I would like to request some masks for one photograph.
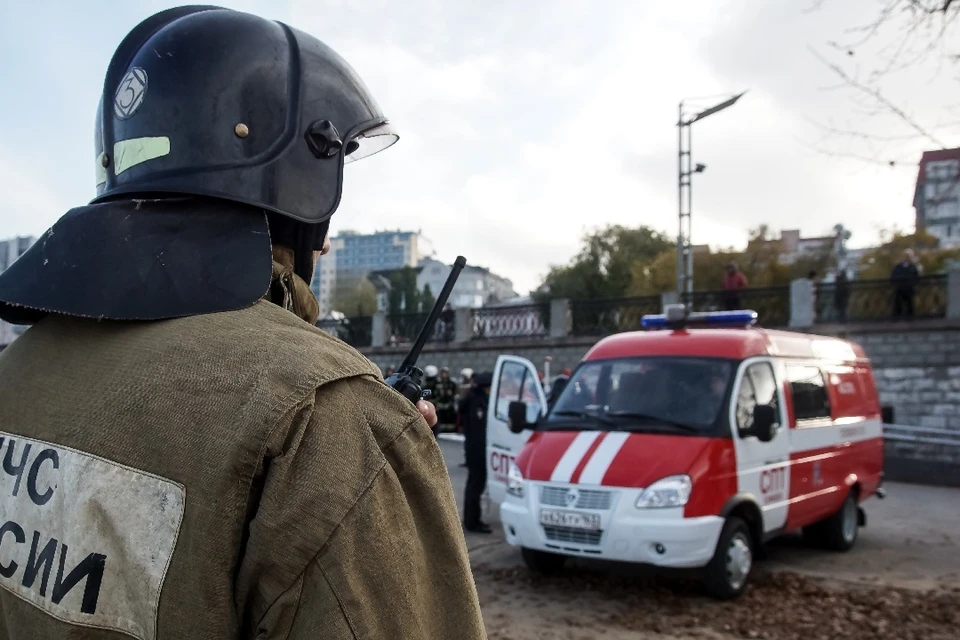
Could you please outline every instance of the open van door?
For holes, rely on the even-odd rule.
[[[512,433],[508,426],[508,411],[510,402],[521,401],[527,403],[527,422],[533,423],[546,413],[547,407],[546,397],[540,382],[536,368],[529,360],[516,356],[502,355],[498,357],[493,374],[487,418],[487,487],[490,500],[498,505],[504,500],[509,463],[514,460],[533,432],[528,428],[519,433]]]

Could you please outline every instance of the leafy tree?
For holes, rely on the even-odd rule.
[[[663,252],[648,264],[636,262],[632,271],[633,278],[627,294],[640,296],[655,295],[676,290],[677,285],[676,268],[676,249],[674,248]],[[743,254],[730,250],[694,254],[693,267],[694,275],[693,282],[695,290],[715,290],[720,289],[722,277],[727,264],[732,260],[737,261]]]
[[[420,300],[422,311],[427,314],[432,309],[436,302],[436,299],[432,292],[430,285],[427,283],[420,295]]]
[[[373,315],[377,309],[377,292],[373,284],[368,279],[362,279],[351,286],[339,287],[335,290],[332,303],[334,309],[341,312],[350,317],[363,317]]]
[[[960,259],[960,249],[939,249],[939,241],[937,237],[924,232],[908,234],[897,231],[884,231],[884,242],[874,250],[867,252],[862,256],[858,266],[858,277],[864,279],[889,279],[893,267],[903,259],[904,252],[908,249],[913,249],[924,274],[932,274],[944,271],[951,261]]]
[[[563,297],[575,299],[611,298],[624,296],[631,285],[633,265],[639,262],[648,263],[675,244],[669,237],[649,227],[628,228],[620,225],[612,225],[585,235],[579,252],[568,265],[552,266],[534,298]]]
[[[417,287],[417,272],[413,267],[406,266],[392,272],[389,277],[391,288],[389,300],[389,309],[390,315],[418,313],[420,298],[420,293]]]
[[[693,279],[694,289],[700,291],[720,290],[726,266],[733,261],[747,278],[750,287],[768,287],[787,286],[794,279],[806,276],[812,269],[821,275],[833,264],[830,250],[801,258],[789,266],[781,262],[782,246],[767,225],[762,225],[750,231],[746,248],[740,251],[730,248],[695,254],[693,261]],[[676,248],[671,248],[647,263],[639,261],[633,265],[631,285],[628,290],[630,295],[653,295],[676,290]]]

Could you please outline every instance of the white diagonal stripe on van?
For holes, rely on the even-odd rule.
[[[585,431],[579,433],[571,443],[557,464],[552,473],[550,480],[556,482],[569,482],[579,463],[594,441],[600,436],[600,432],[594,431]]]
[[[630,434],[625,432],[611,432],[607,436],[594,452],[581,474],[577,484],[588,484],[599,485],[614,459],[626,441]]]

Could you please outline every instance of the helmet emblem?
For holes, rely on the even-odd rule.
[[[566,503],[567,507],[572,507],[576,504],[579,499],[580,495],[578,490],[574,488],[567,491],[565,498]]]
[[[116,117],[122,120],[129,118],[138,110],[143,101],[147,88],[148,79],[145,71],[139,67],[131,68],[120,82],[114,100],[114,109]]]

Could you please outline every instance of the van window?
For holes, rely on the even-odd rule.
[[[535,415],[540,412],[539,400],[535,386],[540,382],[532,376],[526,366],[515,362],[505,362],[501,369],[498,388],[496,407],[496,418],[504,421],[508,420],[508,413],[509,403],[513,401],[523,401],[536,407]]]
[[[823,375],[820,369],[814,366],[792,365],[787,365],[787,376],[790,383],[795,416],[797,421],[822,419],[831,417],[831,409]]]
[[[776,380],[772,366],[767,362],[759,362],[750,365],[745,371],[737,397],[736,414],[737,428],[742,431],[752,427],[754,407],[759,404],[768,404],[774,407],[777,415],[780,416]]]
[[[675,431],[685,433],[710,433],[715,429],[730,393],[730,383],[735,366],[733,362],[721,359],[679,356],[613,358],[586,362],[578,368],[555,402],[550,414],[541,426],[545,429],[555,428],[554,423],[568,426],[572,418],[588,421],[592,429],[615,431],[654,432]]]

